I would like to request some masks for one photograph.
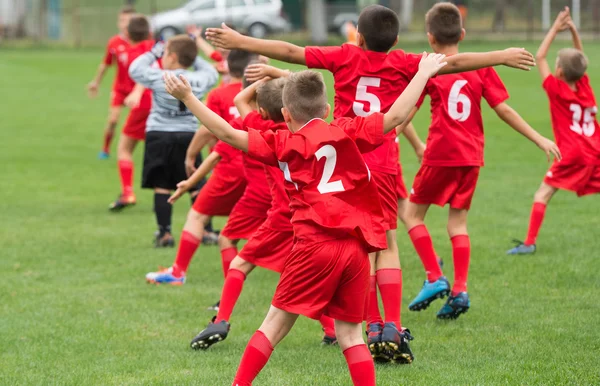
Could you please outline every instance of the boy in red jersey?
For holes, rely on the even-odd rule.
[[[377,112],[387,112],[395,100],[418,70],[420,55],[408,54],[401,50],[389,51],[398,43],[399,21],[397,15],[390,9],[377,5],[364,7],[359,18],[356,45],[349,44],[333,47],[301,47],[282,41],[261,40],[243,36],[223,25],[223,29],[207,28],[207,36],[217,47],[245,49],[275,59],[329,70],[333,74],[335,82],[335,95],[334,118],[364,116]],[[373,356],[381,360],[390,360],[400,363],[411,363],[412,355],[408,346],[410,334],[402,330],[400,317],[402,277],[396,240],[398,201],[396,192],[398,167],[398,147],[395,142],[395,133],[389,133],[381,146],[364,157],[376,183],[384,211],[388,249],[371,256],[372,274],[372,289],[376,282],[382,283],[379,287],[384,305],[385,319],[381,320],[378,314],[367,314],[369,343]],[[532,55],[522,49],[513,48],[502,51],[458,54],[448,59],[448,64],[440,73],[452,73],[501,64],[524,69],[534,64]]]
[[[120,55],[126,51],[130,44],[127,37],[127,27],[131,16],[135,13],[135,9],[130,6],[124,6],[119,13],[117,25],[120,33],[109,39],[103,60],[98,67],[97,73],[92,81],[87,86],[88,92],[90,97],[96,97],[98,93],[98,89],[108,67],[116,63]],[[120,115],[121,109],[124,105],[124,101],[131,90],[124,89],[122,85],[126,77],[128,77],[127,72],[123,72],[117,69],[113,84],[111,95],[111,100],[107,125],[105,129],[103,148],[99,155],[99,159],[108,159],[110,151],[110,146]]]
[[[387,114],[375,113],[369,117],[343,118],[329,125],[321,119],[328,117],[330,108],[327,102],[326,87],[320,74],[308,70],[289,76],[283,91],[283,115],[290,131],[265,132],[249,129],[248,133],[234,129],[190,94],[190,86],[184,77],[176,78],[171,74],[165,75],[166,89],[185,104],[219,138],[239,148],[267,165],[281,167],[286,181],[286,188],[291,197],[292,221],[296,240],[292,252],[288,257],[269,311],[261,327],[252,337],[244,353],[233,383],[240,386],[250,385],[267,362],[275,346],[288,334],[300,314],[316,319],[325,314],[335,319],[335,330],[355,385],[375,386],[374,364],[362,337],[361,327],[367,299],[369,270],[368,253],[383,249],[386,245],[383,215],[375,184],[361,154],[370,151],[383,142],[384,134],[391,131],[407,117],[428,79],[445,64],[443,55],[424,56],[418,73]]]
[[[131,46],[120,55],[117,61],[117,71],[128,76],[123,77],[121,87],[130,90],[124,102],[131,108],[118,143],[118,168],[121,184],[121,192],[116,200],[108,206],[110,211],[119,211],[128,206],[135,205],[136,200],[133,188],[133,176],[134,170],[133,153],[138,143],[145,139],[146,122],[150,113],[152,94],[150,90],[136,84],[128,75],[128,69],[131,63],[139,56],[151,50],[155,42],[148,39],[150,32],[150,24],[144,15],[133,15],[127,27],[127,35]]]
[[[547,173],[540,187],[535,193],[527,237],[524,242],[520,242],[516,247],[508,251],[508,254],[530,254],[536,252],[536,239],[544,218],[546,207],[555,193],[561,189],[575,192],[579,196],[600,193],[600,128],[596,117],[597,109],[594,93],[591,87],[589,78],[586,73],[588,60],[583,51],[583,47],[577,30],[570,18],[569,8],[565,8],[558,16],[554,24],[541,44],[536,55],[539,71],[543,81],[543,87],[549,97],[553,131],[556,141],[563,155],[561,162],[555,162]],[[572,35],[574,48],[567,48],[559,51],[553,75],[546,58],[550,46],[558,32],[569,28]]]
[[[543,137],[532,128],[505,102],[509,96],[501,80],[493,68],[484,68],[479,70],[437,77],[430,80],[425,88],[425,93],[430,95],[432,119],[422,165],[415,178],[405,216],[405,224],[412,242],[426,270],[427,278],[421,291],[408,307],[411,311],[426,309],[433,300],[446,296],[450,291],[448,280],[444,277],[428,231],[423,222],[430,205],[450,206],[447,228],[452,244],[455,277],[450,297],[437,314],[440,319],[456,318],[471,306],[467,292],[467,280],[470,257],[470,242],[467,230],[467,217],[483,160],[484,139],[481,109],[481,98],[485,99],[503,121],[534,143],[549,156],[561,157],[558,147],[551,141]],[[458,45],[465,35],[459,9],[453,4],[447,2],[434,5],[425,16],[429,43],[435,52],[450,56],[458,55]]]

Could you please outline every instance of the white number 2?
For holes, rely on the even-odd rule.
[[[457,80],[453,85],[450,92],[449,96],[448,105],[448,110],[450,117],[460,122],[464,122],[470,116],[471,108],[471,102],[467,95],[460,93],[461,89],[467,84],[467,80]],[[462,104],[462,110],[460,113],[458,110],[458,103]]]
[[[322,176],[317,188],[321,194],[344,191],[345,189],[341,180],[330,181],[335,169],[337,158],[337,153],[334,147],[330,145],[325,145],[318,150],[315,154],[318,160],[325,156],[326,159]]]
[[[372,77],[361,77],[357,85],[356,96],[356,100],[353,104],[353,110],[356,116],[364,117],[376,112],[380,112],[381,108],[381,102],[377,96],[367,91],[367,87],[380,87],[381,79]],[[370,104],[370,108],[367,112],[365,104],[360,101],[368,102]]]
[[[594,117],[597,112],[597,108],[596,106],[585,108],[583,111],[581,106],[577,104],[571,104],[569,109],[573,112],[572,123],[570,129],[578,134],[583,135],[590,137],[595,133],[595,117]],[[582,124],[580,123],[582,119],[583,114],[583,120]]]
[[[237,108],[238,107],[232,106],[229,109],[229,114],[235,118],[241,117],[240,116],[240,114]]]

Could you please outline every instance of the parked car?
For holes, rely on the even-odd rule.
[[[326,3],[326,8],[328,28],[329,32],[335,32],[345,37],[345,26],[347,22],[351,22],[357,25],[359,15],[356,3],[355,1],[331,1]]]
[[[268,33],[289,31],[291,27],[284,14],[281,0],[189,0],[180,8],[152,15],[151,24],[155,35],[167,38],[177,34],[183,33],[188,25],[195,25],[203,27],[218,27],[223,22],[239,31],[247,33],[253,37],[264,38]]]

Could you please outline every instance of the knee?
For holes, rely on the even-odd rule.
[[[218,237],[218,244],[221,249],[229,248],[234,246],[234,244],[232,240],[220,233]]]
[[[247,274],[253,270],[254,266],[254,265],[246,261],[237,255],[232,261],[230,265],[230,269],[234,269],[242,272],[247,275]]]
[[[534,197],[534,202],[538,202],[540,203],[547,204],[552,196],[552,191],[547,189],[541,188],[535,192]]]

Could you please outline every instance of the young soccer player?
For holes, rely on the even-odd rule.
[[[549,98],[553,130],[556,141],[563,155],[562,161],[553,164],[535,194],[526,240],[507,252],[510,254],[533,254],[536,250],[536,239],[542,224],[547,206],[554,194],[561,189],[575,192],[579,196],[600,193],[600,130],[596,116],[597,108],[594,94],[586,71],[588,63],[578,32],[570,17],[569,9],[565,8],[558,16],[554,24],[539,47],[536,57],[540,74],[543,80],[543,86]],[[559,50],[554,73],[552,73],[546,58],[551,44],[558,33],[568,28],[572,35],[574,48],[567,48]]]
[[[422,164],[415,178],[405,214],[405,224],[412,242],[426,270],[427,278],[421,291],[408,307],[411,311],[426,309],[433,300],[451,294],[446,303],[437,314],[439,319],[455,318],[469,309],[470,303],[467,291],[467,280],[470,257],[470,241],[467,231],[467,217],[483,160],[484,139],[481,109],[481,98],[485,99],[503,121],[535,144],[549,156],[561,157],[558,147],[551,141],[543,137],[527,124],[516,111],[506,104],[508,93],[493,67],[479,70],[437,77],[429,81],[424,91],[431,96],[432,121]],[[451,57],[458,54],[459,43],[465,36],[459,9],[450,2],[442,2],[433,6],[426,15],[426,26],[430,46],[436,52]],[[442,206],[449,205],[447,230],[452,243],[454,267],[454,281],[451,292],[448,280],[444,277],[428,231],[424,223],[426,214],[431,204]]]
[[[418,70],[420,55],[408,54],[401,50],[389,51],[398,43],[399,21],[395,12],[383,6],[373,5],[364,8],[359,16],[357,36],[357,45],[347,44],[337,47],[301,47],[282,41],[262,40],[244,36],[226,27],[207,29],[207,38],[218,47],[230,49],[237,48],[261,54],[274,59],[328,70],[333,73],[335,82],[335,95],[334,118],[346,117],[367,116],[376,112],[387,112],[395,100]],[[375,180],[384,210],[388,249],[371,256],[372,271],[371,286],[380,283],[379,289],[382,297],[385,315],[384,323],[375,322],[368,325],[369,346],[374,356],[384,360],[392,360],[399,363],[410,363],[413,355],[408,346],[409,334],[403,331],[400,318],[402,277],[396,241],[398,203],[396,191],[398,167],[398,147],[395,141],[395,133],[389,133],[380,147],[363,156]],[[512,48],[502,51],[457,54],[448,59],[448,63],[440,73],[452,73],[502,64],[527,70],[534,62],[532,55],[523,49]],[[378,320],[378,315],[369,315],[367,320]]]
[[[109,39],[103,60],[100,64],[93,80],[87,86],[89,97],[96,97],[98,93],[98,89],[108,68],[112,65],[116,63],[120,55],[126,51],[130,44],[127,37],[127,29],[130,17],[135,13],[135,9],[130,6],[124,6],[119,13],[117,25],[120,33]],[[113,84],[108,120],[107,124],[105,128],[103,147],[99,155],[99,159],[108,159],[110,151],[110,146],[120,115],[121,109],[124,105],[124,101],[131,90],[125,89],[123,85],[127,73],[117,69]]]
[[[146,125],[146,145],[145,149],[142,187],[154,189],[154,208],[158,229],[155,239],[155,247],[174,246],[174,240],[171,234],[171,226],[172,206],[167,202],[171,191],[177,189],[177,183],[187,178],[184,164],[186,152],[199,123],[196,117],[181,103],[166,93],[162,76],[165,70],[189,76],[195,96],[202,97],[216,84],[218,77],[217,71],[205,61],[197,56],[197,48],[195,42],[186,35],[180,35],[169,39],[165,44],[158,42],[151,51],[140,56],[129,66],[129,74],[134,81],[153,91],[152,109]],[[162,70],[152,65],[158,58],[162,58]],[[187,70],[190,66],[194,66],[194,71]]]
[[[126,105],[130,100],[131,108],[118,143],[118,168],[121,184],[121,192],[116,201],[109,205],[109,211],[119,211],[128,206],[135,205],[136,200],[133,188],[133,176],[134,172],[133,153],[138,143],[145,139],[146,122],[150,113],[152,92],[135,83],[129,76],[128,69],[132,62],[141,55],[151,50],[154,44],[154,40],[148,40],[150,33],[150,25],[146,17],[142,15],[133,15],[127,27],[127,35],[131,46],[118,57],[118,72],[127,74],[123,77],[123,81],[128,83],[122,87],[127,87],[131,90],[126,99]]]
[[[323,119],[329,115],[325,84],[321,75],[311,70],[289,75],[283,93],[283,115],[290,131],[262,132],[251,129],[247,132],[235,130],[192,95],[185,77],[178,79],[171,74],[166,75],[167,90],[186,104],[218,138],[230,143],[270,166],[279,166],[283,171],[287,190],[291,197],[292,219],[296,240],[292,253],[288,256],[270,309],[262,325],[249,342],[232,385],[250,385],[267,362],[274,348],[289,332],[300,314],[316,319],[325,314],[335,319],[337,338],[346,358],[354,385],[375,385],[374,365],[362,337],[361,324],[367,299],[369,269],[368,252],[385,248],[386,244],[382,210],[379,202],[375,184],[361,154],[375,148],[382,143],[384,134],[392,130],[407,117],[428,79],[445,64],[443,55],[424,55],[418,73],[387,114],[375,113],[369,117],[345,118],[328,125]]]

